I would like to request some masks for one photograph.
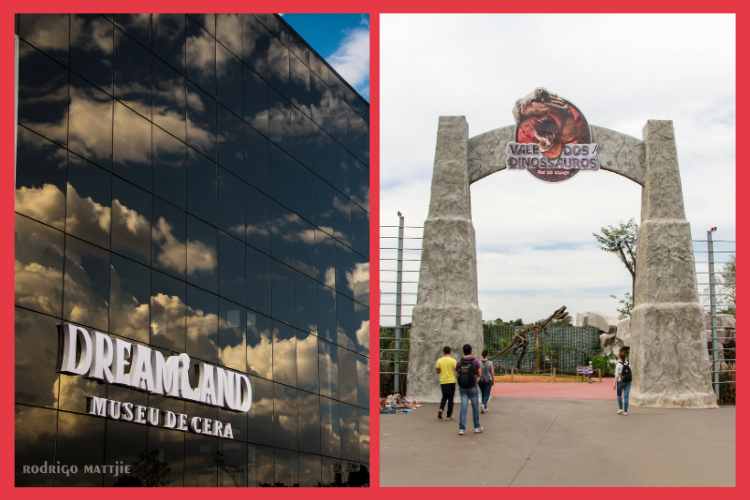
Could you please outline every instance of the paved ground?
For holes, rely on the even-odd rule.
[[[500,383],[494,383],[491,394],[493,398],[502,397],[560,399],[603,400],[613,401],[616,405],[616,392],[612,388],[613,378],[604,378],[602,382],[584,383],[552,383],[546,382]]]
[[[616,415],[617,403],[613,401],[573,399],[542,399],[494,397],[490,404],[491,412],[480,416],[485,433],[458,436],[458,410],[454,421],[436,420],[438,404],[428,402],[407,415],[381,415],[381,486],[735,486],[735,407],[723,407],[717,410],[670,410],[631,407],[627,417]],[[501,393],[515,385],[527,387],[531,384],[496,384],[495,389]],[[595,384],[563,384],[594,390]],[[471,428],[471,409],[467,419]]]

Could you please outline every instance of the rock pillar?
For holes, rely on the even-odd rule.
[[[646,149],[646,177],[642,195],[641,225],[638,230],[635,306],[631,318],[631,337],[630,356],[634,377],[630,398],[631,403],[638,406],[676,408],[716,408],[717,403],[710,381],[710,364],[703,326],[703,311],[698,299],[696,275],[690,225],[686,219],[672,122],[664,120],[648,120],[643,132]]]
[[[468,125],[464,116],[447,117],[443,116],[439,120],[429,213],[424,225],[424,234],[417,302],[413,312],[413,320],[410,336],[410,353],[407,384],[407,398],[428,401],[439,401],[441,395],[438,376],[435,372],[435,364],[445,345],[451,346],[455,357],[460,358],[462,346],[467,343],[474,347],[474,355],[479,358],[483,345],[482,315],[478,306],[477,271],[475,234],[471,218],[471,205],[467,157]]]

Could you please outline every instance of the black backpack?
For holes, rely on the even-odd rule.
[[[473,363],[474,358],[462,358],[461,363],[458,369],[458,374],[457,381],[460,388],[468,389],[473,388],[476,378],[476,369]]]
[[[631,382],[632,380],[632,371],[628,363],[624,363],[622,369],[621,374],[623,383],[624,382]]]

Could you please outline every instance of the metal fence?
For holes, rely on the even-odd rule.
[[[736,281],[736,242],[732,240],[713,240],[713,234],[717,228],[711,228],[707,233],[707,240],[693,240],[696,257],[696,271],[698,279],[699,294],[705,313],[709,315],[709,324],[704,327],[711,332],[707,340],[711,363],[711,375],[713,387],[719,402],[723,404],[736,404],[736,326],[723,323],[721,313],[727,313],[734,316]],[[704,255],[707,260],[701,260]]]
[[[380,267],[380,324],[385,326],[380,329],[380,367],[381,395],[405,392],[406,372],[408,361],[408,339],[408,329],[411,323],[412,309],[416,303],[422,245],[422,226],[405,226],[403,215],[398,211],[399,221],[398,226],[381,226]]]
[[[494,360],[496,374],[509,373],[512,367],[516,372],[541,373],[550,373],[554,367],[559,374],[575,374],[576,366],[581,366],[601,356],[600,330],[592,326],[578,327],[567,325],[548,325],[537,335],[536,331],[531,331],[525,336],[529,342],[523,357],[519,359],[521,350],[512,351]],[[498,325],[484,324],[484,344],[490,356],[499,352],[509,345],[518,327],[511,325]]]

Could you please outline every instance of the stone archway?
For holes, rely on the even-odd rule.
[[[703,325],[703,311],[699,302],[690,227],[686,219],[672,122],[667,120],[648,120],[643,130],[643,140],[591,125],[592,142],[598,144],[600,168],[622,175],[643,187],[641,221],[638,232],[635,307],[632,314],[630,358],[634,373],[630,401],[636,406],[714,408],[718,405],[710,381],[710,366]],[[408,373],[408,398],[439,402],[440,392],[433,365],[446,344],[459,353],[464,344],[483,346],[482,316],[478,303],[476,245],[471,213],[470,184],[506,167],[506,146],[516,136],[516,125],[507,126],[470,138],[465,116],[441,116],[439,120],[429,213],[425,223],[417,302],[413,312]]]

